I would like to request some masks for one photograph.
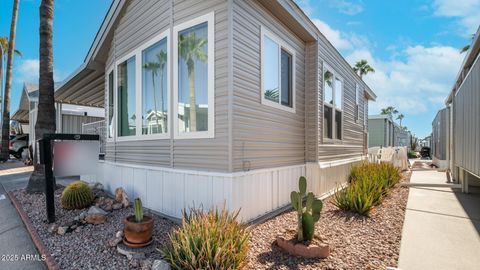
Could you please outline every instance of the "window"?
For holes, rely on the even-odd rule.
[[[108,105],[107,109],[108,121],[107,126],[108,124],[108,139],[113,138],[114,134],[114,124],[113,120],[114,112],[114,72],[110,71],[108,75]]]
[[[167,67],[168,68],[167,38],[164,38],[142,51],[142,135],[168,133],[168,83]]]
[[[295,57],[292,49],[282,41],[262,27],[262,103],[274,107],[292,112],[295,112],[295,99],[294,86],[295,82],[294,77],[293,63],[295,63]]]
[[[117,110],[118,120],[117,124],[118,132],[118,136],[132,136],[136,134],[136,103],[135,62],[135,57],[131,57],[117,66],[118,89],[117,94],[118,103]]]
[[[364,129],[367,129],[368,123],[368,101],[366,98],[364,101]]]
[[[325,67],[323,75],[324,83],[324,138],[330,139],[342,140],[343,122],[343,80],[327,67]]]
[[[175,96],[175,129],[176,135],[180,138],[189,138],[210,137],[214,137],[214,110],[213,106],[214,102],[214,93],[213,86],[214,76],[213,72],[214,58],[214,28],[214,15],[211,13],[206,15],[174,27],[174,74],[175,84],[174,88]]]

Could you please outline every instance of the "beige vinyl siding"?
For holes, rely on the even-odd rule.
[[[238,171],[301,164],[305,163],[305,43],[296,36],[264,8],[255,1],[234,1],[233,14],[233,152],[233,170]],[[295,75],[296,112],[292,113],[265,105],[261,103],[261,51],[261,25],[287,43],[295,51],[296,61],[293,68]]]
[[[228,132],[227,109],[228,105],[227,90],[227,60],[228,46],[227,23],[227,0],[205,1],[199,0],[171,1],[167,0],[161,1],[152,1],[140,0],[138,1],[128,1],[115,25],[113,39],[106,62],[106,69],[110,68],[114,62],[138,47],[150,39],[170,28],[170,42],[172,42],[172,27],[176,25],[213,11],[215,15],[215,137],[211,139],[184,139],[180,140],[166,139],[107,142],[105,160],[133,164],[203,170],[208,171],[228,171]],[[172,107],[169,112],[172,119]],[[171,75],[170,79],[173,79],[173,69]],[[107,93],[105,93],[105,101],[107,98]],[[169,52],[173,56],[173,50]],[[173,80],[171,85],[173,89]]]
[[[320,135],[323,131],[319,117],[319,112],[318,108],[321,108],[320,92],[320,78],[321,71],[319,68],[321,64],[318,57],[318,46],[317,42],[309,42],[306,47],[306,68],[309,72],[306,73],[306,93],[305,104],[306,110],[305,117],[306,154],[306,161],[313,162],[318,161],[318,150]]]
[[[455,94],[453,101],[453,143],[454,165],[463,168],[477,175],[480,175],[480,140],[479,142],[480,127],[480,54],[471,68],[469,73],[464,79],[462,84]]]
[[[322,140],[319,141],[319,161],[328,161],[354,157],[357,157],[363,154],[364,135],[363,114],[363,105],[365,101],[365,97],[360,98],[360,120],[356,122],[354,116],[356,102],[355,98],[356,82],[363,88],[364,84],[357,78],[352,69],[330,43],[322,36],[320,36],[318,49],[320,61],[327,65],[338,75],[343,79],[343,141],[336,143],[331,143],[323,138],[323,132],[319,133]],[[319,118],[322,128],[323,124],[323,93],[323,71],[320,80],[322,81],[321,86],[319,108]]]

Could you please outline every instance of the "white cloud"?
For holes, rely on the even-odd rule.
[[[13,75],[13,79],[18,83],[23,84],[24,82],[29,83],[33,83],[38,84],[39,76],[39,59],[20,59],[15,66],[14,74]],[[65,78],[65,74],[62,72],[54,69],[54,81],[57,82],[64,78]]]
[[[364,10],[363,5],[360,1],[356,1],[336,0],[330,0],[330,6],[335,8],[340,12],[347,15],[355,15],[362,12]]]
[[[313,19],[312,21],[324,36],[338,49],[348,49],[352,47],[352,45],[350,41],[345,37],[343,35],[340,31],[334,29],[324,22],[318,19]]]
[[[445,46],[440,46],[426,47],[419,45],[408,47],[400,52],[401,57],[386,61],[375,58],[368,49],[360,49],[352,51],[346,58],[348,62],[352,64],[361,59],[366,59],[371,66],[375,68],[375,73],[370,73],[363,78],[367,83],[378,96],[377,102],[371,104],[370,112],[374,114],[379,112],[381,108],[392,105],[398,108],[401,112],[413,115],[423,113],[431,109],[432,105],[436,108],[441,107],[452,86],[455,77],[463,57],[456,48]]]
[[[458,18],[458,24],[462,27],[462,31],[464,36],[468,36],[476,32],[479,26],[480,22],[480,0],[433,0],[434,15],[438,16]]]

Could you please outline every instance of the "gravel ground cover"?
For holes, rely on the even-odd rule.
[[[28,216],[34,225],[42,241],[54,258],[61,269],[131,269],[139,268],[143,265],[142,261],[137,260],[132,264],[125,256],[118,253],[116,247],[109,247],[108,242],[115,237],[116,232],[123,230],[123,218],[134,213],[132,207],[115,210],[108,215],[105,223],[97,225],[86,224],[79,229],[62,235],[47,231],[50,226],[46,221],[45,198],[44,194],[28,194],[23,190],[18,190],[13,192],[14,196],[19,200]],[[175,224],[171,221],[148,213],[155,218],[154,245],[158,248],[163,247],[168,240],[168,234]],[[82,212],[86,212],[89,208],[82,210],[65,210],[60,207],[60,194],[64,188],[55,191],[56,221],[56,225],[63,226],[70,223]],[[156,251],[146,256],[146,260],[151,262],[161,257],[160,252]]]
[[[327,259],[307,259],[286,254],[274,243],[277,235],[285,233],[285,230],[296,230],[296,212],[292,211],[286,212],[253,228],[251,237],[248,269],[384,269],[388,266],[397,267],[400,248],[401,236],[409,188],[396,185],[390,192],[380,205],[372,210],[370,217],[366,217],[353,213],[340,211],[331,203],[331,196],[325,200],[321,218],[316,224],[316,233],[333,248],[330,255]],[[410,172],[403,172],[401,182],[408,182],[410,178]]]

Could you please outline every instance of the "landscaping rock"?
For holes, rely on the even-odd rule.
[[[116,238],[113,238],[108,241],[108,245],[109,247],[113,247],[117,246],[121,241],[122,243],[122,238],[114,237]]]
[[[330,247],[326,244],[315,244],[305,245],[301,243],[294,243],[294,241],[290,241],[279,235],[276,240],[278,246],[288,253],[292,255],[299,256],[306,258],[327,258],[330,254]]]
[[[94,183],[89,183],[88,186],[92,189],[102,190],[104,189],[103,184],[99,183],[100,182],[96,182]]]
[[[145,259],[147,254],[153,253],[155,249],[154,245],[150,245],[146,247],[140,248],[131,248],[127,246],[123,243],[119,243],[117,246],[117,252],[121,254],[126,256],[128,260],[137,259]]]
[[[169,264],[166,261],[162,260],[155,260],[152,265],[151,270],[170,270],[171,268]]]
[[[122,208],[124,206],[120,203],[114,203],[112,206],[112,210],[118,210]]]
[[[53,233],[57,232],[58,229],[58,225],[54,224],[52,224],[48,227],[48,231],[49,233]]]
[[[140,269],[143,270],[151,270],[153,262],[151,261],[153,260],[145,259],[147,260],[142,260],[140,263]]]
[[[68,227],[66,226],[60,226],[59,228],[58,226],[57,233],[57,234],[62,235],[64,235],[67,231]]]
[[[87,217],[91,215],[101,215],[105,216],[109,214],[108,213],[102,209],[96,206],[91,206],[87,213]]]
[[[114,236],[117,238],[123,238],[123,234],[124,236],[123,231],[117,231],[116,235]]]
[[[128,196],[123,188],[120,187],[115,190],[115,198],[116,202],[121,203],[124,208],[125,206],[125,208],[129,206],[129,200]]]
[[[96,225],[104,223],[106,220],[106,215],[98,214],[89,214],[85,219],[86,222],[90,224]]]

